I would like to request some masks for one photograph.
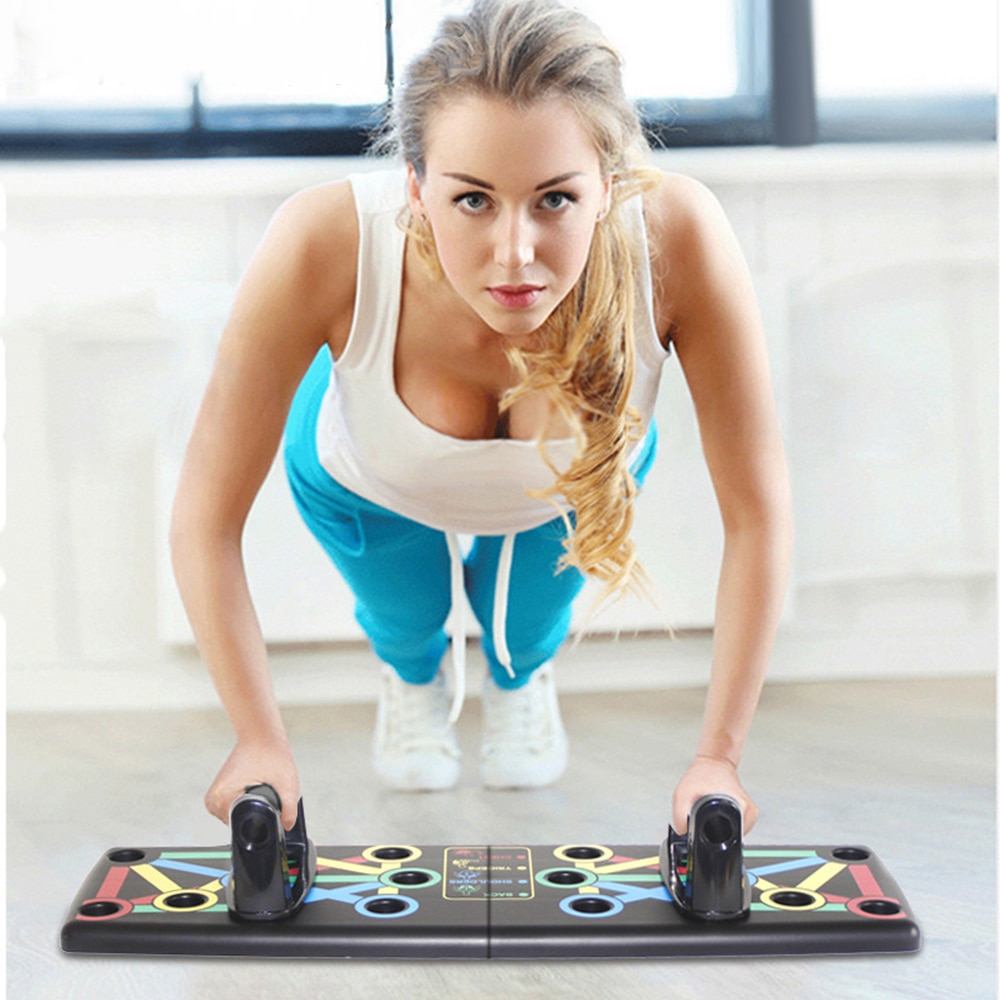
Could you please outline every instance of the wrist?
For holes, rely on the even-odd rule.
[[[695,756],[695,761],[701,761],[724,765],[730,768],[734,771],[738,770],[738,762],[723,754],[708,752],[697,752]]]

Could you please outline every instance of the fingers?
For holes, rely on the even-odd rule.
[[[290,797],[287,799],[282,795],[282,804],[281,819],[282,825],[286,831],[290,831],[294,826],[297,818],[298,808],[298,799]]]
[[[744,835],[753,828],[757,821],[759,813],[755,804],[742,786],[734,765],[729,762],[700,757],[695,760],[677,785],[672,802],[673,826],[679,835],[687,835],[689,813],[696,802],[704,795],[717,794],[728,794],[739,803],[743,819],[743,829]]]

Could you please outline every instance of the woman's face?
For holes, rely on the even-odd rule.
[[[608,209],[611,183],[602,177],[597,150],[572,108],[562,100],[552,99],[521,109],[483,97],[466,97],[445,106],[432,117],[426,139],[425,175],[421,181],[411,165],[408,170],[408,192],[413,216],[425,216],[433,232],[442,270],[456,292],[490,328],[502,334],[521,335],[537,330],[578,281],[586,262],[596,222]]]

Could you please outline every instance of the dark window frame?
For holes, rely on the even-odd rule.
[[[737,30],[740,36],[737,97],[718,99],[660,99],[639,101],[639,107],[653,143],[671,148],[747,145],[801,145],[816,142],[986,141],[996,140],[996,94],[924,99],[817,100],[813,87],[810,0],[739,0]],[[385,105],[204,106],[194,85],[188,107],[96,108],[0,109],[0,159],[126,159],[224,157],[353,156],[365,153]],[[386,0],[386,81],[392,80],[391,0]]]

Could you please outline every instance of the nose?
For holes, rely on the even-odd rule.
[[[516,271],[521,270],[533,262],[535,257],[535,236],[533,222],[517,210],[508,213],[498,221],[494,252],[495,263],[507,271]]]

